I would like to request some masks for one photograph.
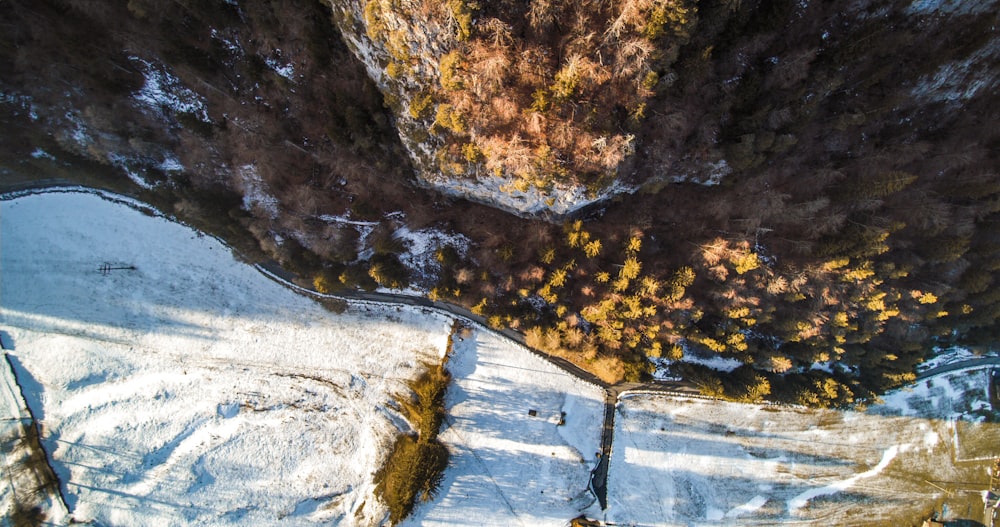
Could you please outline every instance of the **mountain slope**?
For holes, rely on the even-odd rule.
[[[562,354],[611,380],[644,376],[652,370],[698,379],[706,392],[738,399],[772,398],[819,405],[860,403],[904,381],[935,348],[959,344],[985,350],[996,346],[1000,301],[996,293],[1000,188],[997,168],[997,2],[941,1],[848,2],[631,0],[624,2],[464,2],[275,0],[270,2],[102,2],[48,0],[0,3],[0,102],[2,181],[9,186],[60,177],[132,193],[226,238],[250,258],[272,258],[324,289],[416,286],[431,296],[464,303],[500,325],[524,330],[535,345]],[[733,364],[726,372],[703,364]]]

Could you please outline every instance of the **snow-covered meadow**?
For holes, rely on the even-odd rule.
[[[990,408],[986,391],[988,367],[939,375],[887,395],[884,403],[860,412],[743,404],[651,394],[624,395],[619,402],[610,472],[608,520],[620,525],[906,525],[930,516],[946,495],[940,488],[948,482],[979,482],[986,486],[985,470],[991,458],[1000,455],[1000,416]],[[976,490],[968,496],[972,518],[983,512],[977,489],[963,485],[959,490]]]
[[[446,400],[448,411],[445,428],[439,437],[451,451],[451,462],[437,499],[418,508],[406,524],[412,526],[441,526],[450,525],[552,527],[562,526],[595,504],[596,499],[588,489],[590,473],[596,465],[603,423],[604,395],[601,389],[575,378],[517,345],[491,332],[474,330],[456,336],[448,367],[454,378]]]
[[[365,525],[383,513],[372,497],[372,472],[378,468],[395,430],[391,400],[421,368],[421,362],[437,362],[445,350],[450,320],[411,309],[356,307],[339,316],[273,282],[239,261],[219,242],[180,225],[88,193],[47,193],[1,202],[2,232],[0,319],[9,336],[12,361],[28,403],[43,425],[43,442],[62,481],[68,507],[76,520],[98,520],[102,525],[309,524],[315,521]],[[103,264],[125,268],[100,272]]]
[[[339,315],[265,277],[251,266],[238,262],[224,245],[124,198],[64,190],[0,201],[0,319],[4,342],[25,399],[42,425],[43,444],[60,479],[71,519],[109,525],[365,525],[381,523],[385,509],[374,499],[372,479],[395,432],[408,429],[392,402],[426,363],[439,361],[446,349],[452,320],[427,310],[356,303]],[[586,489],[600,435],[603,397],[599,389],[576,380],[518,346],[483,329],[473,329],[457,340],[449,364],[456,382],[448,397],[448,426],[441,436],[454,454],[438,499],[420,507],[412,524],[562,525],[594,501]],[[0,481],[0,496],[10,495],[9,481]]]

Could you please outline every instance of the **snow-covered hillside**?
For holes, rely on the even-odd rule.
[[[380,466],[394,433],[409,428],[392,403],[426,362],[438,362],[446,348],[452,320],[426,310],[355,303],[343,314],[335,315],[241,263],[222,244],[123,198],[76,191],[31,195],[0,202],[0,267],[0,325],[22,391],[43,429],[43,444],[58,475],[72,519],[108,526],[175,525],[372,525],[384,520],[384,509],[372,495],[372,474]],[[449,417],[441,437],[453,454],[438,500],[420,507],[409,525],[562,525],[594,503],[588,484],[602,425],[603,393],[482,327],[458,334],[448,366],[456,382],[448,395]],[[0,482],[0,498],[12,496],[7,479]]]
[[[884,403],[863,412],[742,404],[650,394],[625,395],[620,399],[610,468],[608,520],[617,525],[907,525],[928,517],[946,496],[941,487],[967,481],[959,490],[981,491],[989,461],[999,453],[996,442],[1000,428],[986,392],[989,368],[978,368],[940,375],[887,395]],[[949,499],[967,498],[962,507],[949,506],[961,518],[974,520],[983,512],[978,493],[952,492]]]
[[[595,504],[596,499],[588,489],[590,471],[596,466],[603,420],[603,393],[601,389],[575,378],[517,345],[489,331],[471,331],[455,341],[448,367],[453,375],[453,384],[446,401],[448,408],[447,425],[439,437],[450,448],[452,458],[438,498],[418,509],[406,525],[414,527],[460,525],[493,526],[560,527]]]
[[[307,525],[319,521],[343,525],[368,524],[384,514],[372,496],[372,472],[379,467],[398,420],[390,401],[421,368],[421,362],[438,361],[445,349],[450,320],[411,309],[356,307],[339,316],[271,281],[235,259],[223,245],[188,228],[87,193],[49,193],[0,202],[2,246],[2,323],[9,336],[12,360],[28,403],[43,425],[43,442],[61,479],[69,509],[76,520],[96,520],[102,525]],[[125,268],[100,271],[105,264]]]

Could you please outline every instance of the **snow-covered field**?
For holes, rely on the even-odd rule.
[[[927,518],[946,496],[941,487],[969,496],[970,510],[958,512],[976,520],[983,510],[978,494],[987,484],[986,468],[991,457],[1000,456],[1000,416],[990,408],[986,391],[988,369],[974,369],[937,376],[886,396],[884,403],[861,413],[728,403],[651,394],[624,395],[619,402],[609,482],[609,508],[605,518],[621,525],[765,525],[777,524],[840,525],[907,525]],[[955,482],[972,483],[976,485],[953,486]]]
[[[408,428],[391,403],[426,362],[437,362],[445,350],[452,320],[420,309],[354,304],[343,315],[335,315],[241,263],[220,242],[146,211],[87,192],[54,192],[0,201],[0,325],[24,396],[43,426],[43,443],[60,478],[71,518],[107,526],[178,525],[366,525],[381,522],[385,509],[373,498],[372,479],[396,430]],[[454,454],[438,499],[420,507],[410,525],[563,525],[594,501],[586,489],[599,442],[603,399],[599,389],[574,379],[516,345],[482,329],[471,329],[455,344],[449,364],[456,381],[447,398],[451,412],[442,438]],[[11,484],[0,480],[1,505],[9,508]]]
[[[356,307],[339,316],[265,278],[250,266],[237,262],[224,246],[183,226],[86,193],[50,193],[1,202],[2,230],[0,320],[9,335],[12,359],[28,403],[43,424],[43,442],[64,485],[67,504],[76,520],[97,520],[102,525],[143,525],[308,524],[319,521],[350,525],[381,517],[382,509],[372,498],[372,478],[396,429],[391,400],[421,368],[421,361],[438,361],[445,350],[450,320],[411,309]],[[98,271],[105,263],[134,269]]]
[[[411,526],[473,525],[478,526],[564,526],[596,501],[588,487],[590,472],[596,465],[603,419],[604,397],[601,389],[573,377],[517,345],[490,332],[473,330],[456,339],[448,367],[454,377],[447,399],[448,412],[447,425],[440,436],[453,455],[438,498],[420,507],[407,524]]]
[[[438,361],[446,348],[452,319],[425,310],[356,303],[339,316],[235,260],[226,246],[133,203],[129,206],[88,192],[55,192],[0,201],[0,334],[20,386],[0,367],[0,402],[5,436],[27,419],[17,388],[41,424],[44,445],[60,480],[71,519],[108,526],[177,525],[370,525],[384,520],[384,509],[373,496],[372,479],[394,434],[407,427],[392,403],[426,362]],[[927,516],[944,501],[963,495],[973,516],[978,493],[954,482],[985,484],[985,468],[999,452],[998,413],[989,406],[985,369],[967,369],[925,379],[862,413],[726,403],[653,394],[627,394],[619,400],[605,520],[621,525],[906,524]],[[449,413],[441,437],[453,455],[437,498],[419,507],[405,525],[565,525],[576,515],[603,516],[587,487],[599,448],[604,393],[490,331],[472,326],[456,334],[448,366],[455,379],[447,398]],[[18,489],[12,466],[22,462],[5,448],[0,504],[8,513]],[[57,503],[47,510],[56,525],[65,514]]]

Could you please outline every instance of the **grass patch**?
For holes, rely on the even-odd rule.
[[[448,450],[437,438],[445,413],[445,393],[452,377],[442,363],[435,366],[429,365],[424,373],[409,384],[412,391],[411,399],[399,401],[403,412],[416,431],[414,434],[405,434],[397,437],[385,465],[375,474],[376,494],[390,509],[390,521],[395,524],[409,515],[418,501],[428,501],[434,497],[440,486],[449,458]]]

